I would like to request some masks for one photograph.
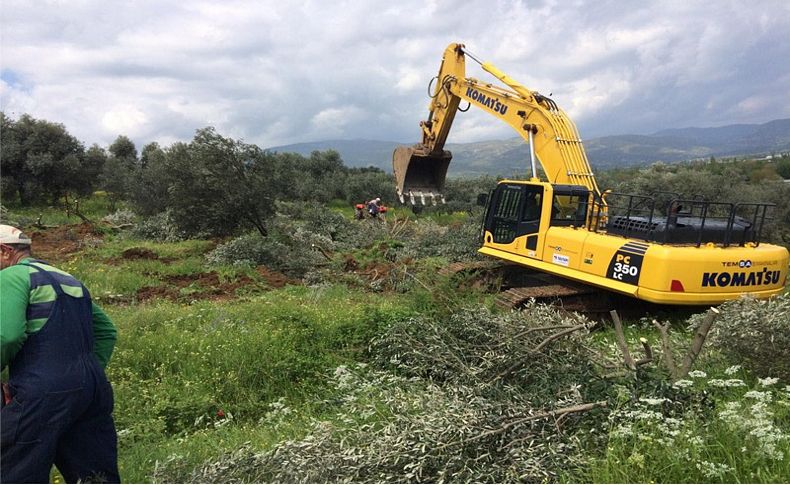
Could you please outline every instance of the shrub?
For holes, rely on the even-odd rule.
[[[583,385],[594,379],[596,375],[590,352],[582,345],[587,333],[584,326],[593,325],[583,317],[570,314],[561,314],[559,310],[550,306],[532,305],[527,311],[495,314],[485,308],[473,307],[462,308],[436,320],[422,316],[403,320],[394,324],[371,345],[371,360],[379,366],[393,369],[406,376],[425,378],[433,381],[478,386],[497,392],[504,386],[513,388],[526,395],[536,404],[552,405],[564,399],[564,390],[575,389],[588,399],[598,399],[600,395],[587,394]],[[540,346],[548,338],[560,330],[578,326],[580,330]]]
[[[584,460],[576,450],[576,441],[561,433],[552,420],[518,420],[534,413],[527,395],[512,394],[507,402],[480,397],[478,388],[466,386],[438,386],[426,380],[405,378],[365,368],[340,366],[329,380],[339,394],[340,409],[335,419],[315,423],[309,435],[302,439],[284,441],[268,452],[259,453],[250,448],[244,448],[206,463],[187,474],[177,459],[161,468],[154,481],[200,483],[284,482],[289,483],[383,483],[492,482],[503,483],[556,481],[558,471],[576,466]],[[278,426],[279,413],[272,412],[261,424],[268,426]]]
[[[407,241],[407,248],[413,251],[417,257],[427,257],[436,256],[443,257],[451,261],[462,261],[474,259],[480,246],[480,234],[481,226],[479,218],[469,215],[462,223],[458,223],[447,226],[442,226],[430,220],[420,220],[415,222]]]
[[[127,209],[120,209],[102,218],[102,220],[113,225],[132,224],[136,221],[136,217],[135,213]]]
[[[296,229],[291,234],[272,229],[268,237],[264,238],[258,233],[248,233],[219,246],[206,256],[207,262],[211,264],[243,266],[253,266],[264,265],[270,268],[295,277],[302,277],[309,271],[325,261],[319,252],[312,250],[312,244],[319,244],[323,241],[316,235],[307,234],[304,230]]]
[[[720,308],[721,314],[711,331],[710,337],[711,343],[734,361],[743,364],[758,375],[777,377],[786,382],[790,382],[790,361],[785,354],[790,346],[790,294],[785,294],[770,300],[758,300],[747,297],[725,303]]]
[[[179,230],[171,218],[169,212],[164,212],[145,219],[137,224],[132,231],[132,236],[141,239],[147,239],[156,241],[175,242],[186,239],[186,234]]]

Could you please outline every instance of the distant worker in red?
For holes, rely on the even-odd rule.
[[[87,289],[71,275],[31,257],[31,238],[13,226],[0,225],[0,356],[3,369],[9,368],[9,382],[2,385],[2,407],[0,411],[0,483],[48,483],[52,464],[56,466],[67,482],[91,482],[118,483],[120,479],[117,464],[117,437],[112,415],[113,393],[104,371],[116,342],[116,330],[112,322],[92,300]]]

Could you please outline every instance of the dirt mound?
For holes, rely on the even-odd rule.
[[[140,247],[133,247],[127,249],[122,252],[122,258],[127,260],[146,259],[151,259],[156,260],[160,257],[153,251],[149,249]]]
[[[264,266],[258,266],[255,271],[261,276],[262,276],[268,285],[274,288],[280,288],[288,284],[297,284],[298,281],[288,277],[282,273],[268,269]]]
[[[33,254],[37,257],[52,262],[63,260],[70,254],[86,247],[95,247],[102,243],[103,236],[93,225],[86,223],[66,225],[31,232]]]
[[[225,300],[237,297],[236,290],[244,286],[257,284],[247,276],[242,276],[232,281],[222,281],[216,272],[210,272],[185,275],[163,276],[164,285],[144,287],[138,290],[137,297],[140,302],[157,298],[163,298],[173,300]]]
[[[244,275],[239,276],[232,280],[226,280],[214,271],[185,275],[173,275],[161,277],[165,284],[140,288],[137,293],[137,301],[144,301],[159,299],[166,299],[174,301],[209,300],[221,301],[236,298],[240,289],[247,287],[263,289],[262,283]],[[296,282],[279,272],[270,270],[263,266],[259,266],[255,271],[262,276],[266,287],[277,288]]]

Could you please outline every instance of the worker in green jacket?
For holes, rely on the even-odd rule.
[[[99,482],[116,483],[120,481],[117,465],[117,437],[112,416],[113,393],[104,371],[110,359],[116,339],[116,329],[105,313],[92,302],[88,290],[72,276],[31,257],[31,238],[15,227],[0,224],[0,357],[3,371],[8,365],[9,381],[3,384],[2,407],[0,411],[0,483],[47,483],[53,463],[68,482]]]

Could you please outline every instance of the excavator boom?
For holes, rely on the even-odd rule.
[[[402,202],[419,200],[424,203],[426,196],[435,202],[444,199],[442,194],[447,171],[452,155],[444,146],[461,101],[480,108],[507,123],[529,144],[533,159],[532,179],[539,179],[534,160],[538,162],[548,183],[583,185],[595,193],[599,192],[575,125],[551,99],[528,89],[489,63],[482,63],[466,51],[463,45],[454,43],[446,48],[440,68],[435,89],[431,94],[428,119],[421,122],[422,139],[418,145],[397,147],[393,155],[393,168],[396,179],[396,190]],[[465,60],[467,56],[480,64],[482,68],[507,86],[501,87],[466,77]]]

